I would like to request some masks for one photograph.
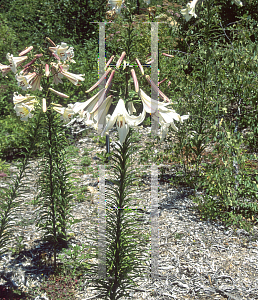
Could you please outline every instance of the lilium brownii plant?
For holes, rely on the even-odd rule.
[[[57,113],[61,114],[61,118],[66,122],[70,121],[73,115],[79,111],[81,107],[78,103],[72,104],[68,104],[68,108],[63,108],[60,104],[56,102],[57,97],[65,98],[69,98],[69,96],[51,87],[63,83],[62,79],[66,78],[75,85],[79,86],[83,79],[84,74],[74,74],[69,71],[70,63],[76,63],[73,59],[74,52],[72,47],[68,47],[66,43],[61,43],[61,45],[57,45],[49,38],[45,39],[52,46],[50,47],[45,43],[46,48],[43,53],[32,55],[33,46],[28,47],[20,53],[18,57],[14,57],[12,54],[8,53],[6,57],[9,62],[9,65],[0,64],[0,69],[4,78],[11,70],[15,75],[18,86],[22,91],[26,91],[25,96],[17,92],[14,93],[13,98],[14,108],[21,121],[26,121],[30,118],[33,119],[29,122],[37,125],[30,125],[29,140],[31,144],[27,147],[28,153],[25,153],[25,158],[21,167],[21,172],[9,194],[7,194],[7,201],[13,203],[15,197],[30,156],[34,148],[36,141],[40,137],[41,148],[43,161],[41,165],[42,171],[39,179],[40,191],[38,197],[42,206],[40,213],[40,217],[36,225],[45,231],[43,239],[44,239],[54,244],[54,268],[56,268],[56,253],[57,247],[66,245],[67,237],[66,235],[67,229],[74,221],[69,220],[71,205],[71,185],[68,179],[68,162],[65,156],[64,150],[67,143],[63,125]],[[6,235],[3,231],[8,222],[8,217],[0,218],[0,249]],[[28,94],[27,91],[40,91],[43,95],[40,100],[39,97]],[[23,65],[27,59],[31,59],[27,64]],[[36,119],[32,117],[35,110]],[[18,71],[19,66],[23,70]],[[12,204],[5,206],[10,208]]]

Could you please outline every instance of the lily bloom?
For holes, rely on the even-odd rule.
[[[26,88],[31,88],[30,81],[38,74],[35,72],[31,73],[27,75],[22,75],[22,72],[20,72],[20,75],[15,75],[15,77],[18,82],[18,86],[19,86],[24,90],[28,89]]]
[[[33,99],[35,100],[35,96],[31,96],[28,94],[24,95],[26,96],[21,96],[23,95],[16,93],[18,92],[14,92],[13,97],[13,102],[15,105],[23,102],[28,102]]]
[[[95,95],[91,98],[84,102],[83,103],[77,102],[73,105],[73,111],[75,114],[79,113],[80,117],[80,118],[84,118],[84,121],[86,125],[91,125],[97,130],[101,129],[103,126],[105,121],[105,117],[112,102],[112,96],[105,98],[106,90],[107,89],[103,89],[100,91]],[[86,111],[83,110],[85,109]]]
[[[28,57],[27,56],[17,57],[12,57],[14,56],[9,54],[11,53],[7,53],[6,57],[10,64],[10,67],[14,74],[18,73],[17,72],[17,67],[21,65]]]
[[[241,8],[243,5],[242,1],[238,0],[232,0],[236,3],[235,4],[240,6]]]
[[[16,104],[14,107],[14,109],[16,112],[17,116],[19,116],[21,117],[21,121],[28,121],[28,118],[32,118],[34,116],[31,113],[32,110],[34,110],[34,103],[38,101],[30,101],[29,102]]]
[[[0,64],[0,69],[2,73],[2,76],[5,77],[7,73],[11,71],[11,67],[6,65]]]
[[[186,8],[185,9],[181,9],[181,12],[184,17],[185,17],[186,21],[189,21],[192,17],[193,15],[196,19],[197,15],[195,13],[195,7],[198,1],[199,0],[193,0],[193,1],[188,3]]]
[[[88,125],[92,125],[97,132],[100,133],[101,129],[102,131],[103,129],[106,124],[106,117],[109,109],[111,105],[113,100],[113,96],[111,95],[107,97],[99,107],[94,110],[94,108],[90,113],[90,117],[87,122],[85,119],[85,124]]]
[[[41,85],[40,87],[40,82],[42,75],[38,74],[33,78],[33,80],[31,82],[31,90],[33,91],[37,90],[37,89],[41,91],[42,89]]]
[[[161,136],[162,140],[166,136],[169,125],[171,125],[174,130],[178,132],[178,128],[174,125],[174,120],[179,121],[182,123],[182,121],[190,117],[187,115],[181,116],[175,112],[175,110],[165,107],[170,104],[172,103],[161,103],[157,101],[152,99],[140,89],[140,93],[139,94],[143,104],[145,111],[151,114],[154,120],[155,121],[161,124],[162,138]]]
[[[75,61],[71,59],[74,57],[73,47],[68,48],[67,43],[62,42],[61,45],[57,45],[56,47],[49,47],[49,50],[56,55],[63,61],[67,60],[72,62],[76,62]]]
[[[71,121],[72,118],[75,113],[73,109],[74,105],[75,104],[68,104],[68,107],[67,108],[61,107],[53,107],[53,109],[57,112],[61,114],[60,119],[65,121],[64,122],[66,123],[70,121]]]
[[[60,64],[61,71],[60,73],[64,76],[71,82],[75,85],[78,86],[80,86],[79,82],[86,80],[81,76],[85,76],[85,74],[75,74],[65,71],[61,65]]]
[[[146,113],[145,109],[143,107],[143,111],[138,117],[136,116],[129,115],[125,107],[125,105],[124,100],[120,99],[112,115],[113,116],[107,115],[106,119],[106,123],[107,123],[104,129],[101,134],[101,136],[104,136],[105,132],[106,132],[112,128],[115,123],[118,131],[120,143],[123,144],[129,131],[129,127],[133,127],[139,125],[144,120]]]
[[[65,76],[60,73],[62,72],[61,68],[61,66],[64,71],[68,71],[69,67],[69,65],[65,64],[63,65],[61,62],[55,63],[52,62],[51,65],[51,71],[53,74],[53,83],[57,85],[59,83],[63,83],[62,78]]]
[[[108,5],[110,5],[112,9],[113,10],[117,13],[120,13],[122,7],[123,1],[121,0],[109,0],[108,3]]]

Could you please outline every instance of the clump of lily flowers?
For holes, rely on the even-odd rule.
[[[143,103],[143,112],[137,116],[132,114],[136,111],[132,101],[126,102],[120,98],[112,115],[108,114],[109,109],[112,103],[113,97],[112,95],[108,96],[107,95],[111,87],[113,77],[115,73],[119,68],[124,60],[124,69],[127,64],[125,60],[126,53],[124,51],[121,56],[117,61],[115,69],[108,67],[115,57],[113,55],[106,64],[106,70],[102,77],[89,89],[85,93],[89,93],[98,87],[105,79],[110,74],[107,80],[105,87],[84,103],[76,103],[73,105],[70,104],[67,109],[70,114],[80,113],[80,117],[84,119],[85,124],[91,126],[103,136],[116,124],[117,130],[118,130],[120,143],[123,144],[129,131],[129,127],[136,127],[144,121],[147,112],[153,116],[153,119],[161,125],[161,130],[160,137],[162,141],[166,137],[170,124],[174,130],[178,130],[174,122],[175,120],[181,122],[181,123],[189,117],[189,113],[188,115],[181,116],[172,109],[167,107],[168,105],[172,104],[169,98],[159,90],[158,86],[152,82],[149,75],[145,75],[143,68],[139,60],[135,58],[142,75],[147,81],[159,94],[162,99],[168,103],[166,103],[157,101],[149,97],[143,90],[139,88],[139,84],[136,75],[135,71],[132,67],[131,72],[135,89]],[[60,113],[65,113],[65,110],[60,108]]]
[[[49,38],[45,39],[52,45],[48,49],[48,56],[44,57],[42,53],[40,54],[30,55],[31,61],[24,65],[22,66],[22,64],[30,57],[24,54],[31,54],[32,46],[26,48],[26,49],[19,53],[18,57],[14,57],[9,52],[6,57],[9,62],[9,65],[0,64],[0,69],[2,73],[3,77],[7,76],[8,72],[12,71],[15,75],[18,86],[24,91],[30,90],[34,91],[38,90],[42,91],[42,88],[40,84],[43,77],[47,77],[52,78],[52,83],[56,85],[63,82],[62,79],[66,78],[77,86],[81,85],[80,82],[84,81],[83,74],[79,74],[79,75],[68,72],[69,68],[69,63],[76,63],[73,59],[74,55],[73,47],[68,47],[66,43],[61,43],[61,45],[57,45]],[[23,96],[17,92],[15,92],[13,98],[14,106],[17,116],[20,116],[22,121],[26,121],[33,116],[32,112],[34,109],[35,104],[39,102],[36,97],[29,94]],[[52,88],[48,88],[49,91],[63,98],[68,98],[70,97]],[[42,97],[42,109],[45,113],[47,109],[46,103],[46,99]],[[60,104],[51,103],[53,109],[59,111]],[[17,70],[21,65],[22,69],[17,75]],[[67,113],[67,118],[69,118],[69,114]]]
[[[166,103],[151,99],[139,86],[135,71],[132,67],[131,74],[133,79],[135,90],[142,102],[143,106],[142,112],[138,116],[132,115],[136,111],[132,101],[126,102],[120,98],[112,115],[108,114],[108,112],[113,100],[113,96],[108,94],[110,90],[115,72],[118,71],[123,61],[123,70],[129,65],[124,59],[127,53],[123,52],[116,64],[115,69],[108,67],[115,57],[113,55],[106,64],[104,75],[85,93],[89,93],[96,89],[109,75],[105,87],[88,100],[84,102],[77,102],[64,107],[57,103],[47,103],[57,112],[61,114],[61,119],[69,126],[71,119],[78,115],[87,125],[92,127],[104,136],[115,124],[118,130],[120,143],[123,144],[129,131],[129,127],[136,127],[144,121],[147,112],[151,114],[155,122],[161,125],[160,137],[162,141],[166,136],[170,125],[177,131],[174,121],[184,122],[190,115],[181,116],[172,109],[166,106],[172,104],[170,100],[164,93],[160,91],[157,85],[151,80],[149,75],[145,75],[140,61],[136,58],[136,61],[142,75],[152,87]],[[70,66],[69,63],[76,63],[73,59],[74,52],[72,47],[68,47],[66,43],[62,43],[56,46],[52,39],[46,38],[51,45],[48,49],[48,58],[44,57],[42,53],[31,56],[32,60],[24,66],[22,70],[17,74],[17,68],[23,64],[28,58],[27,54],[33,49],[33,45],[27,48],[19,54],[19,57],[14,57],[8,53],[7,58],[9,61],[9,65],[4,65],[0,64],[0,68],[4,77],[10,71],[14,72],[19,87],[25,91],[29,90],[33,91],[38,90],[42,90],[40,83],[43,77],[47,77],[47,83],[51,77],[53,82],[47,85],[47,93],[50,92],[64,98],[69,98],[69,96],[50,87],[50,84],[56,84],[63,83],[63,78],[66,78],[78,87],[83,80],[84,74],[74,74],[68,71]],[[13,98],[14,106],[17,116],[20,116],[22,121],[26,121],[33,116],[34,105],[39,102],[36,97],[29,94],[22,95],[15,91]],[[47,104],[45,96],[42,100],[42,108],[43,112],[47,112]]]

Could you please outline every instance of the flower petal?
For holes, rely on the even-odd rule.
[[[18,92],[14,92],[13,97],[13,103],[16,104],[24,102],[27,102],[33,99],[35,100],[35,96],[31,96],[28,94],[25,95],[27,96],[21,96],[23,95],[16,93]]]
[[[85,76],[85,74],[74,74],[66,71],[62,71],[61,74],[63,75],[71,82],[75,85],[78,86],[80,86],[79,82],[86,80],[81,76]]]
[[[10,64],[10,67],[14,74],[18,73],[17,72],[17,67],[21,65],[28,57],[27,56],[17,57],[12,57],[14,56],[9,54],[11,53],[7,53],[6,57]]]
[[[5,77],[7,73],[11,71],[11,67],[6,65],[0,64],[0,69],[2,73],[2,76]]]

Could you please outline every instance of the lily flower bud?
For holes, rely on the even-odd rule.
[[[139,60],[138,59],[137,57],[136,60],[136,61],[142,74],[143,76],[144,74],[144,70]]]
[[[105,86],[105,88],[108,88],[110,85],[114,76],[115,70],[112,70],[112,71],[107,82]]]
[[[159,94],[162,98],[168,102],[169,102],[169,98],[168,97],[164,95],[164,93],[160,91],[158,87],[154,84],[150,78],[149,74],[148,76],[147,74],[145,77],[147,81],[151,84],[152,88],[158,93],[159,93]]]
[[[117,60],[116,68],[119,68],[123,60],[126,55],[126,52],[124,51],[118,61]]]
[[[34,59],[24,66],[23,67],[24,69],[28,67],[33,64],[36,60],[36,58],[34,58]]]
[[[162,55],[169,57],[174,57],[174,56],[166,53],[162,53]]]
[[[43,56],[42,52],[41,54],[37,54],[33,56],[36,58],[39,58]]]
[[[46,104],[46,100],[44,97],[42,100],[42,104],[43,112],[45,113],[47,109]]]
[[[112,55],[110,59],[108,61],[106,65],[106,69],[107,68],[114,58],[114,55]]]
[[[54,53],[51,53],[53,57],[54,56],[57,60],[60,60],[59,56]]]
[[[135,89],[136,93],[140,92],[139,91],[139,86],[135,71],[134,69],[131,69],[131,73],[133,78]]]
[[[164,78],[160,83],[159,81],[159,85],[168,79],[166,78]]]
[[[46,37],[46,39],[52,46],[56,47],[56,44],[48,37]]]
[[[95,89],[100,83],[102,83],[108,74],[112,69],[110,68],[108,68],[102,76],[90,89],[85,92],[88,93]]]
[[[61,97],[65,98],[69,98],[70,97],[62,93],[51,88],[49,88],[49,90],[58,95]]]
[[[50,73],[49,69],[49,65],[47,64],[45,64],[45,75],[48,77]]]
[[[28,47],[24,50],[21,52],[20,52],[19,56],[22,56],[28,53],[29,52],[33,49],[33,46],[29,46],[31,47]]]

